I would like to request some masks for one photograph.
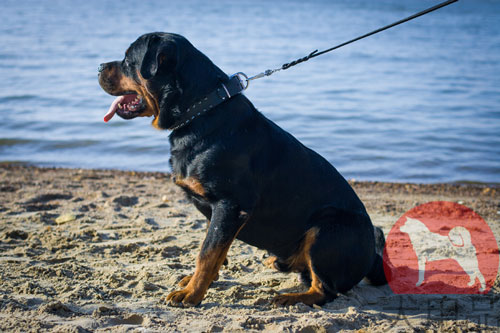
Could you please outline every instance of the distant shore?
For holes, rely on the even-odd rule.
[[[262,264],[267,253],[235,240],[228,256],[229,264],[221,269],[219,281],[214,282],[200,307],[188,309],[171,308],[160,301],[183,276],[193,271],[196,256],[205,233],[206,221],[185,198],[167,173],[53,168],[42,168],[13,164],[0,164],[0,318],[0,331],[91,331],[95,330],[122,331],[128,328],[173,331],[236,331],[251,330],[320,332],[346,330],[412,331],[416,329],[465,330],[497,329],[500,321],[500,281],[498,277],[490,293],[480,297],[492,306],[479,310],[478,316],[471,316],[471,296],[446,296],[458,306],[448,311],[446,316],[428,318],[425,304],[444,302],[438,294],[407,297],[393,294],[388,286],[377,288],[361,284],[348,293],[321,307],[309,307],[301,304],[287,308],[275,308],[267,302],[278,292],[301,290],[296,274],[285,274],[270,270]],[[498,240],[500,236],[500,184],[416,184],[349,181],[366,207],[375,225],[382,227],[386,235],[396,221],[403,213],[419,204],[431,201],[454,201],[470,207],[486,220]],[[409,301],[413,310],[401,316],[398,306]]]

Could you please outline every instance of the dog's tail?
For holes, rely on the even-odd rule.
[[[375,241],[375,248],[376,254],[375,259],[369,272],[366,277],[366,278],[370,284],[377,286],[386,284],[388,281],[384,271],[382,255],[383,255],[383,251],[385,244],[385,238],[382,230],[378,227],[374,227]]]
[[[465,228],[460,226],[458,226],[451,229],[448,235],[448,237],[450,241],[454,246],[459,247],[467,247],[471,245],[471,243],[472,245],[470,232]]]

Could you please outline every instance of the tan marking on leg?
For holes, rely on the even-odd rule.
[[[299,293],[290,293],[277,296],[273,299],[273,303],[280,305],[292,305],[301,302],[307,305],[311,305],[321,303],[326,297],[322,284],[318,277],[314,272],[312,265],[310,254],[310,250],[316,239],[318,228],[311,228],[306,234],[297,252],[291,257],[287,261],[293,271],[301,272],[308,269],[311,277],[311,287],[307,292]]]
[[[290,257],[286,260],[287,265],[291,268],[292,271],[297,272],[301,272],[308,268],[309,252],[311,247],[315,241],[318,230],[318,228],[310,228],[306,233],[298,249],[295,254]]]
[[[193,275],[193,274],[185,276],[178,282],[178,286],[183,288],[187,286],[188,285],[190,280],[192,279]],[[217,272],[217,274],[213,281],[217,281],[219,279],[219,275]]]
[[[226,255],[230,245],[226,246],[221,246],[208,252],[202,257],[200,256],[197,261],[195,272],[185,287],[181,290],[175,291],[169,294],[166,299],[170,302],[171,305],[176,305],[195,306],[201,302],[211,282],[217,277],[218,271]]]
[[[191,275],[184,276],[178,283],[178,286],[183,288],[186,287],[189,282],[193,276],[193,274],[189,274]],[[207,234],[210,224],[210,220],[207,220],[207,223],[206,232]],[[225,260],[224,259],[223,264],[224,266],[228,264],[228,261],[226,257]],[[214,281],[217,281],[219,277],[219,276],[218,272],[217,275]]]
[[[203,254],[200,253],[197,260],[195,272],[184,289],[170,293],[166,299],[172,305],[177,305],[182,304],[186,306],[195,306],[201,302],[208,288],[213,281],[217,279],[219,270],[226,257],[227,253],[232,242],[245,224],[243,224],[236,233],[231,241],[226,244],[223,244]]]

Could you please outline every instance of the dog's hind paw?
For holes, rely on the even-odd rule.
[[[286,262],[280,260],[278,257],[274,256],[270,256],[264,261],[264,265],[268,267],[269,268],[274,269],[280,272],[290,272],[291,268]]]
[[[275,265],[276,260],[277,262],[277,257],[275,256],[270,256],[264,261],[264,265],[269,268],[278,270],[277,269],[277,267]]]
[[[303,303],[307,305],[311,306],[315,304],[320,305],[324,304],[326,300],[325,294],[320,292],[313,291],[309,291],[304,293],[292,293],[280,295],[277,296],[272,299],[271,303],[279,306],[286,306],[293,305],[299,303]]]

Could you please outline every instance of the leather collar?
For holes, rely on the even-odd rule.
[[[223,83],[216,89],[196,102],[186,109],[181,119],[168,129],[173,131],[183,127],[190,123],[192,120],[214,108],[220,104],[239,94],[246,88],[243,84],[241,78],[237,75],[232,75],[227,83]]]

